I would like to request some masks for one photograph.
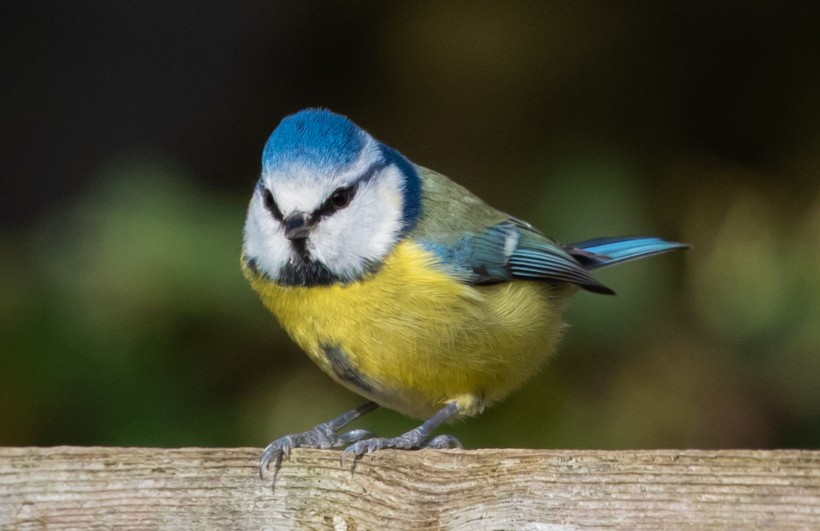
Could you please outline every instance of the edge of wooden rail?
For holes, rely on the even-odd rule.
[[[256,468],[259,448],[192,448],[168,449],[105,447],[0,447],[0,529],[118,528],[123,529],[259,528],[408,529],[542,529],[608,526],[618,528],[820,528],[820,450],[654,450],[624,451],[489,449],[404,452],[383,450],[353,463],[339,463],[340,452],[329,450],[294,450],[290,459],[284,461],[273,491],[270,476],[261,481]]]

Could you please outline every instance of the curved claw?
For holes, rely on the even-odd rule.
[[[267,445],[262,454],[259,464],[260,479],[264,479],[264,471],[269,469],[271,461],[275,461],[279,465],[284,456],[290,458],[290,453],[296,442],[291,435],[287,435],[276,440]]]
[[[272,445],[268,445],[264,451],[261,458],[258,466],[260,479],[264,479],[264,472],[269,469],[270,462],[276,456],[277,462],[280,455],[281,454],[277,453],[282,451],[277,448],[272,448]]]
[[[360,440],[348,446],[342,453],[340,457],[340,465],[344,465],[345,461],[352,457],[354,462],[361,457],[365,453],[370,453],[366,444],[369,440]]]
[[[352,457],[354,462],[365,454],[369,454],[384,448],[401,448],[397,442],[400,438],[385,438],[375,437],[357,441],[345,449],[340,457],[340,464],[343,464],[348,458]]]

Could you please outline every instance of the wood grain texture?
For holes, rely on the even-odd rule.
[[[669,529],[690,528],[820,529],[820,451],[684,451],[464,450],[404,452],[382,451],[342,467],[337,451],[297,450],[283,464],[273,493],[269,479],[261,481],[256,471],[259,449],[168,449],[89,447],[58,447],[50,448],[0,448],[0,529],[392,529],[568,529],[590,527]]]

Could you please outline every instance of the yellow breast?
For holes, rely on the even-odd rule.
[[[354,391],[392,409],[420,418],[429,416],[449,401],[456,400],[466,416],[478,413],[485,405],[504,397],[531,376],[554,349],[562,328],[560,313],[570,288],[529,281],[516,281],[487,286],[472,286],[459,282],[444,271],[433,254],[411,242],[401,242],[378,271],[361,281],[345,285],[305,287],[286,287],[273,283],[244,267],[245,274],[266,305],[290,335],[326,373]]]

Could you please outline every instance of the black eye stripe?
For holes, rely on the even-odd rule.
[[[315,212],[313,217],[315,218],[327,216],[331,215],[349,205],[355,195],[358,188],[358,183],[354,183],[353,185],[336,189]]]
[[[272,193],[269,189],[260,184],[260,192],[262,199],[263,204],[265,208],[269,211],[274,218],[280,221],[283,221],[283,216],[277,204],[276,203]]]
[[[338,188],[331,194],[327,198],[321,206],[314,211],[310,217],[312,224],[316,223],[322,217],[330,216],[339,210],[346,208],[351,203],[357,192],[361,184],[366,183],[371,180],[378,171],[383,169],[387,166],[382,160],[370,166],[356,181],[347,186]],[[271,191],[260,182],[258,187],[262,202],[264,206],[277,221],[283,221],[283,215],[277,204]]]
[[[348,186],[337,188],[313,214],[314,219],[331,215],[340,210],[348,206],[355,196],[361,184],[369,182],[375,176],[376,172],[385,168],[385,165],[381,160],[371,166],[354,182]]]

